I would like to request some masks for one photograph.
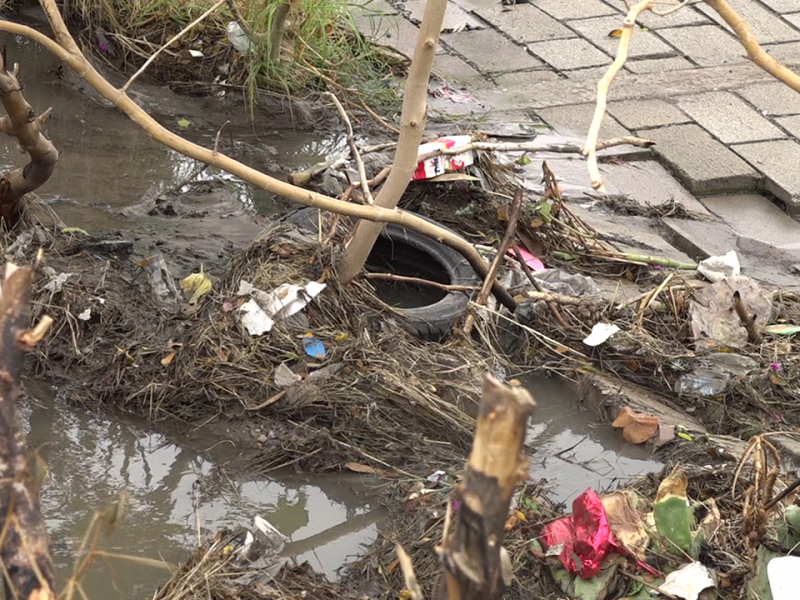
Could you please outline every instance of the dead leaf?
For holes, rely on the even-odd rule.
[[[178,352],[172,352],[167,355],[161,360],[161,365],[165,367],[168,367],[173,361],[177,353]]]
[[[633,507],[634,496],[632,492],[626,491],[616,491],[601,498],[615,541],[633,556],[640,560],[645,559],[645,552],[649,544],[649,537],[638,513]]]
[[[608,35],[608,37],[613,38],[619,38],[622,36],[623,30],[621,29],[615,29],[611,31],[610,31]]]
[[[645,442],[654,436],[658,429],[660,420],[656,417],[634,412],[630,407],[623,407],[615,420],[612,424],[612,427],[623,429],[623,438],[626,442],[634,444],[640,444]]]
[[[662,447],[676,438],[675,430],[674,426],[667,426],[660,422],[659,425],[657,435],[653,439],[653,444],[656,449]]]
[[[359,473],[377,475],[384,478],[396,478],[398,473],[391,471],[354,462],[345,462],[345,467],[350,470]]]

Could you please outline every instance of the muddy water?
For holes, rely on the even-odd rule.
[[[134,203],[154,184],[170,190],[187,180],[219,179],[235,188],[241,201],[254,206],[264,215],[276,212],[274,198],[266,192],[255,190],[229,175],[210,168],[198,173],[202,165],[158,144],[115,108],[102,107],[85,95],[64,86],[58,71],[59,62],[39,46],[27,40],[0,33],[0,42],[7,45],[9,61],[21,62],[21,77],[28,102],[38,111],[53,107],[53,112],[47,123],[47,133],[61,153],[59,163],[52,177],[37,193],[52,205],[67,225],[95,229],[116,229],[130,227],[130,222],[114,215],[118,210]],[[272,176],[285,179],[287,170],[303,168],[327,158],[344,147],[344,138],[337,134],[321,137],[315,133],[302,133],[289,129],[259,130],[241,127],[226,127],[219,139],[220,150]],[[209,127],[203,116],[186,113],[162,124],[194,141],[213,148],[217,130]],[[7,138],[0,145],[0,166],[22,165],[26,160],[11,139]],[[189,125],[182,129],[178,121]]]
[[[125,492],[128,498],[127,515],[101,547],[105,551],[178,563],[185,559],[197,540],[197,514],[204,537],[224,527],[250,526],[256,513],[267,519],[290,538],[285,553],[308,561],[317,569],[335,579],[337,568],[375,539],[382,513],[378,504],[377,487],[365,479],[314,477],[313,482],[297,475],[285,475],[278,480],[235,477],[200,457],[196,450],[130,424],[85,413],[54,399],[54,390],[34,382],[25,383],[29,398],[21,408],[30,446],[38,450],[48,467],[42,488],[42,506],[53,541],[53,553],[60,589],[72,571],[74,552],[89,527],[95,510],[108,508]],[[167,571],[124,560],[112,560],[107,568],[99,565],[82,578],[88,598],[145,598],[169,577]]]
[[[566,380],[553,378],[527,380],[526,385],[536,398],[537,407],[526,441],[536,449],[531,461],[531,476],[535,479],[543,478],[548,480],[555,499],[568,503],[590,486],[598,491],[624,484],[639,475],[660,469],[662,465],[651,458],[650,454],[644,447],[626,444],[619,434],[606,425],[596,423],[592,415],[579,407],[574,386]]]

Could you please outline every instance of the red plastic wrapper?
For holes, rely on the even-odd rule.
[[[591,488],[574,499],[572,516],[562,518],[543,527],[542,540],[546,549],[563,543],[563,549],[559,555],[559,559],[568,571],[585,579],[595,576],[601,569],[602,562],[612,548],[613,537],[601,499]]]

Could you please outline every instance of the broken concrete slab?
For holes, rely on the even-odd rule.
[[[645,11],[640,14],[636,22],[650,30],[654,30],[668,28],[685,25],[695,25],[712,22],[706,15],[693,10],[683,9],[671,12],[666,15],[658,15],[650,11]]]
[[[715,196],[703,198],[702,203],[712,212],[717,215],[738,234],[778,246],[800,242],[800,224],[761,194],[739,194],[737,195]]]
[[[780,140],[778,141],[762,142],[737,145],[733,147],[736,152],[766,176],[765,186],[768,191],[772,193],[785,203],[789,213],[796,217],[800,216],[800,144],[795,140]]]
[[[784,138],[785,134],[742,100],[730,92],[721,91],[681,97],[678,101],[678,106],[704,128],[724,143],[728,144],[742,142],[770,140]]]
[[[641,136],[657,142],[652,150],[666,161],[670,169],[677,174],[682,183],[693,193],[705,194],[754,189],[761,178],[756,170],[720,142],[712,138],[710,134],[697,125],[687,125],[675,125],[641,132]]]
[[[585,137],[591,123],[595,109],[595,104],[575,104],[544,109],[536,111],[537,115],[557,132],[580,137]],[[611,117],[607,115],[603,120],[600,132],[600,138],[604,139],[629,135],[629,131]]]
[[[785,129],[793,136],[798,139],[800,139],[800,115],[796,115],[792,116],[782,117],[776,119],[776,122],[782,126]]]
[[[433,73],[434,77],[438,77],[448,82],[468,87],[471,92],[477,89],[490,89],[492,86],[491,82],[460,57],[444,53],[440,53],[435,56],[433,64]]]
[[[636,59],[630,60],[626,63],[625,68],[633,73],[644,73],[674,71],[691,69],[695,66],[685,58],[676,56],[672,56],[653,59]]]
[[[486,26],[473,15],[456,4],[448,1],[441,30],[443,32],[455,32],[469,30],[482,29]],[[415,24],[420,25],[422,21],[424,10],[425,0],[404,0],[402,5],[404,9],[408,14],[408,18]]]
[[[513,42],[494,29],[485,29],[474,31],[464,31],[455,33],[443,34],[440,39],[448,46],[460,54],[477,67],[482,73],[506,72],[545,67],[544,63],[525,51],[525,49]]]
[[[708,209],[677,181],[671,175],[661,164],[654,160],[646,160],[633,163],[622,164],[604,163],[600,165],[601,172],[606,182],[621,190],[629,197],[635,200],[642,206],[660,206],[674,201],[693,213],[703,216],[710,216]]]
[[[524,43],[577,37],[575,33],[567,27],[532,4],[518,4],[511,6],[506,6],[497,4],[497,6],[475,8],[473,12],[517,41]]]

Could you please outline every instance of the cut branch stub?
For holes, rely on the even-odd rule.
[[[0,518],[4,534],[0,542],[0,555],[5,577],[5,597],[27,600],[49,600],[54,598],[54,573],[44,519],[40,510],[38,492],[30,472],[24,434],[19,422],[17,407],[20,391],[20,378],[25,353],[42,337],[52,321],[47,316],[36,328],[28,329],[30,292],[33,275],[32,268],[8,264],[4,267],[0,295]]]
[[[529,418],[537,404],[525,389],[506,385],[487,374],[471,453],[463,480],[456,489],[454,501],[458,503],[456,527],[452,535],[437,549],[444,568],[444,583],[450,600],[499,600],[510,579],[510,566],[507,552],[502,548],[505,524],[512,495],[516,485],[527,478],[528,460],[521,454]]]
[[[20,202],[25,194],[38,188],[50,178],[58,159],[58,152],[52,143],[42,133],[43,125],[50,113],[49,109],[38,116],[22,95],[22,87],[17,77],[18,69],[16,65],[10,72],[1,52],[0,57],[0,99],[7,114],[0,119],[0,131],[17,138],[22,149],[29,154],[30,160],[27,165],[14,169],[0,178],[0,217],[9,228],[15,226],[19,218]]]

